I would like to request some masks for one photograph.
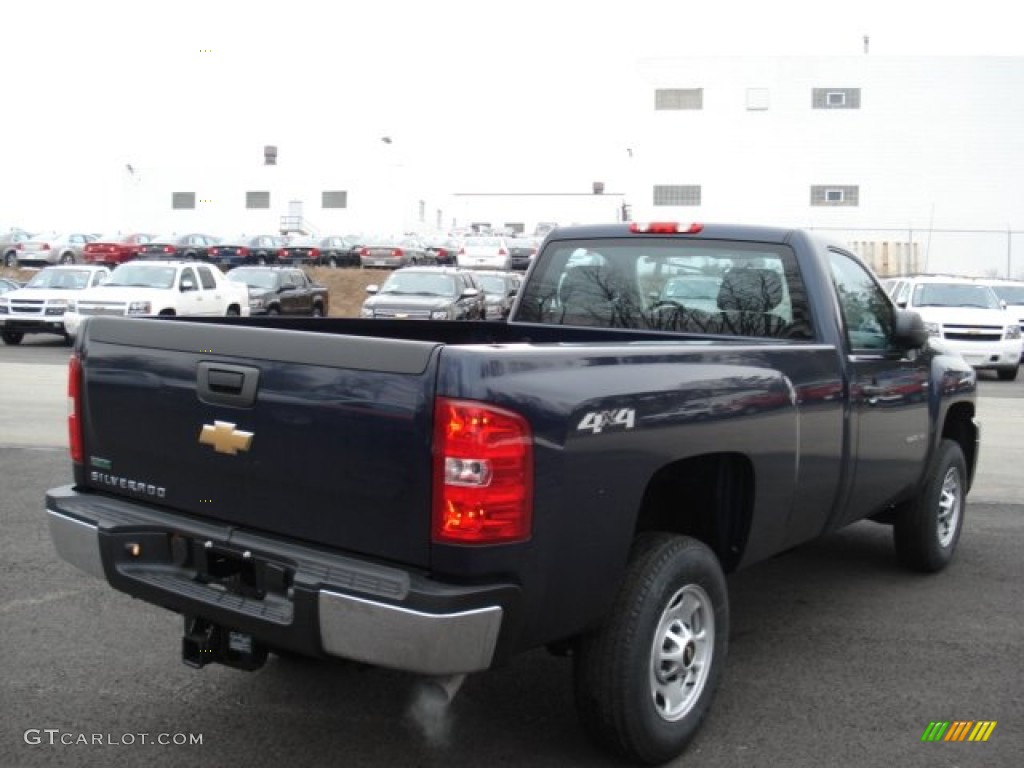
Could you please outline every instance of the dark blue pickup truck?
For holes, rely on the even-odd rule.
[[[894,308],[872,273],[850,252],[807,231],[743,226],[636,224],[558,228],[549,234],[528,273],[508,323],[266,318],[155,319],[91,318],[79,335],[69,370],[70,448],[75,482],[48,492],[45,505],[56,550],[68,561],[121,591],[184,616],[183,660],[198,667],[212,661],[255,670],[271,652],[346,658],[429,676],[450,694],[464,675],[499,665],[521,651],[543,646],[572,658],[576,701],[584,728],[598,743],[629,760],[656,764],[680,754],[704,718],[723,672],[730,624],[725,574],[864,518],[893,526],[896,557],[912,569],[936,572],[951,560],[959,538],[979,448],[973,369],[929,337],[918,315]]]

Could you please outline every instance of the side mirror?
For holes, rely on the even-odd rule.
[[[369,294],[376,294],[379,290],[379,286],[376,284],[370,284],[365,287],[365,291]]]
[[[895,312],[895,320],[894,341],[899,345],[911,349],[918,349],[924,347],[928,340],[929,335],[922,318],[917,312],[900,309]]]

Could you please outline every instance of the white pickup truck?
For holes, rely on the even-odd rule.
[[[112,273],[107,267],[90,265],[49,266],[36,273],[25,287],[5,293],[0,299],[0,337],[5,345],[19,345],[26,334],[40,333],[55,334],[70,340],[65,323],[66,315],[78,296],[84,291],[101,284]]]
[[[74,308],[65,315],[65,326],[69,335],[74,336],[85,317],[98,315],[131,316],[174,315],[199,316],[249,316],[248,287],[243,283],[230,282],[215,265],[191,261],[142,261],[136,260],[116,267],[107,281],[100,286],[81,293],[76,299]]]

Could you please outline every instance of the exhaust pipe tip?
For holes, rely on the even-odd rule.
[[[465,674],[449,675],[425,678],[422,687],[424,698],[431,703],[446,707],[451,704],[466,678]]]

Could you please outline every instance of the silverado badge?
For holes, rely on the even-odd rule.
[[[199,443],[212,446],[216,452],[232,455],[236,455],[240,451],[247,451],[251,445],[254,433],[235,429],[235,423],[215,421],[213,425],[203,425],[199,437]]]

